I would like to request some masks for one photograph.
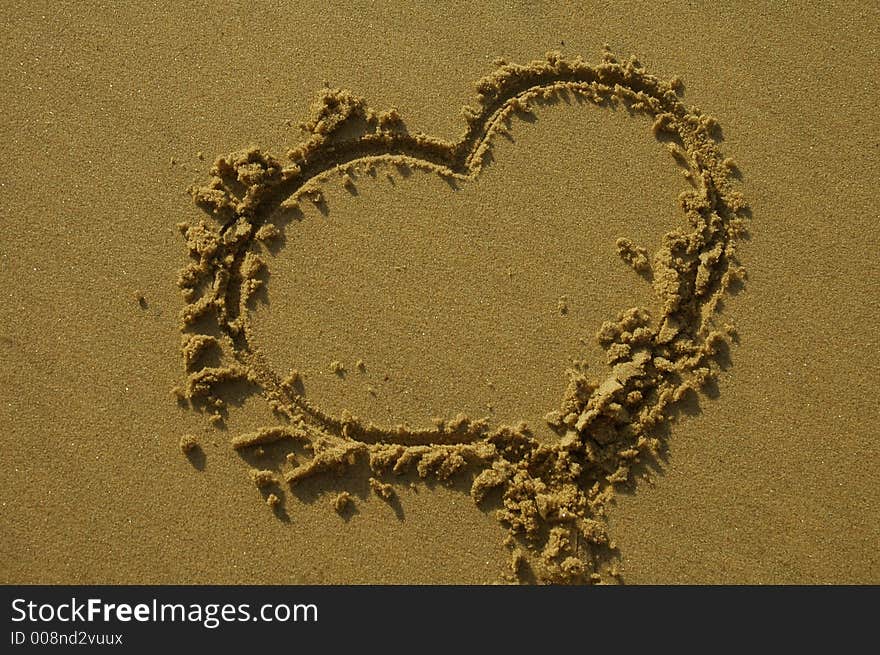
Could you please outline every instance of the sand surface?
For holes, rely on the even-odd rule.
[[[511,579],[507,529],[489,505],[474,505],[468,471],[444,481],[409,472],[377,478],[363,467],[279,485],[280,504],[273,510],[249,473],[279,453],[255,454],[231,447],[231,438],[286,421],[249,385],[227,390],[222,422],[172,397],[171,390],[184,384],[178,272],[190,260],[178,224],[211,219],[195,206],[186,188],[209,183],[214,158],[255,146],[280,158],[305,137],[298,128],[325,83],[348,89],[377,109],[397,108],[408,130],[453,142],[465,127],[459,108],[474,99],[474,81],[496,70],[495,57],[525,64],[554,49],[598,64],[604,42],[622,58],[634,54],[650,75],[684,81],[683,101],[716,117],[751,216],[737,255],[749,274],[740,292],[725,296],[719,320],[736,325],[738,336],[702,395],[685,395],[664,434],[660,458],[634,470],[642,476],[607,502],[607,530],[618,549],[599,563],[627,583],[713,582],[746,583],[880,582],[876,427],[880,418],[873,391],[878,379],[878,202],[869,184],[878,176],[878,11],[855,3],[795,10],[745,3],[693,7],[528,5],[381,10],[366,4],[164,5],[156,1],[130,8],[59,2],[4,12],[0,93],[3,101],[0,266],[5,301],[0,306],[0,423],[4,436],[0,581],[8,583],[480,583]],[[269,371],[299,370],[305,399],[335,417],[349,412],[389,433],[401,422],[420,430],[462,412],[493,429],[525,420],[540,444],[559,439],[542,418],[559,404],[573,367],[602,379],[609,368],[594,334],[623,309],[642,305],[660,313],[651,286],[619,257],[614,241],[624,236],[654,252],[665,234],[686,224],[676,199],[690,184],[645,115],[566,97],[543,103],[493,140],[491,159],[474,179],[455,184],[419,167],[378,166],[376,174],[352,171],[352,186],[335,173],[321,185],[325,203],[302,202],[267,261],[270,277],[249,315],[249,335]],[[332,505],[344,489],[353,501],[337,513]],[[184,434],[199,444],[186,458],[180,451]]]

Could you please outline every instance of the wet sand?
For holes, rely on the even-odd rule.
[[[3,582],[239,582],[243,583],[488,582],[553,578],[540,561],[561,535],[503,544],[512,521],[497,521],[498,497],[476,506],[471,485],[480,468],[421,476],[417,461],[399,476],[363,461],[325,475],[287,479],[324,444],[309,431],[305,451],[246,453],[232,441],[271,425],[297,425],[296,407],[266,393],[265,378],[224,389],[220,420],[201,401],[191,408],[181,347],[179,271],[189,260],[178,224],[209,220],[185,191],[208,183],[215,157],[256,147],[280,158],[305,138],[300,129],[326,79],[381,109],[396,107],[408,132],[453,142],[465,126],[457,108],[473,101],[473,82],[497,69],[496,57],[527,64],[554,49],[596,65],[607,41],[624,62],[633,53],[649,75],[684,81],[683,101],[718,119],[721,153],[736,160],[734,185],[749,205],[748,238],[736,240],[748,276],[738,294],[725,294],[719,320],[736,326],[736,338],[699,395],[685,394],[661,434],[657,461],[640,451],[634,484],[617,486],[614,498],[588,499],[580,519],[596,520],[615,543],[567,578],[590,579],[595,570],[625,582],[878,582],[875,465],[877,342],[876,202],[867,185],[876,175],[877,142],[871,102],[876,95],[877,12],[852,6],[828,10],[631,8],[605,16],[550,5],[537,20],[526,10],[452,8],[442,16],[379,14],[365,8],[200,10],[165,8],[108,14],[79,4],[24,11],[4,20],[5,196],[0,254],[7,298],[0,311],[4,398],[0,410],[9,455],[3,471]],[[376,426],[354,458],[375,456],[374,443],[396,441],[464,413],[490,431],[526,420],[537,448],[561,439],[543,420],[565,394],[568,369],[602,381],[609,368],[595,332],[622,309],[645,305],[661,316],[651,285],[619,256],[616,240],[624,236],[656,253],[665,233],[688,224],[675,198],[690,186],[678,162],[651,129],[654,116],[578,101],[576,95],[548,98],[493,139],[491,159],[479,174],[455,184],[417,166],[338,171],[321,184],[324,203],[304,202],[265,258],[268,275],[248,318],[263,370],[300,372],[300,396],[329,417],[355,416]],[[538,566],[511,570],[519,552]],[[275,470],[279,480],[268,481],[254,471]],[[198,447],[180,450],[187,434]]]

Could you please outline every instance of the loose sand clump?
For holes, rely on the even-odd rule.
[[[199,446],[197,438],[193,435],[189,434],[185,434],[180,438],[179,447],[183,454],[188,455],[195,451]]]
[[[395,493],[393,485],[381,482],[381,481],[372,477],[368,479],[370,487],[375,494],[380,498],[384,500],[389,501],[395,497]]]
[[[353,498],[350,493],[346,491],[342,491],[334,497],[331,504],[335,512],[339,514],[344,514],[351,506],[353,502]]]
[[[263,489],[277,484],[277,480],[273,471],[269,470],[259,470],[255,469],[250,472],[250,477],[257,487]]]
[[[211,219],[180,225],[192,260],[177,277],[186,305],[181,314],[181,328],[188,336],[182,352],[188,376],[180,394],[187,400],[217,405],[213,390],[225,384],[247,384],[269,401],[288,422],[231,438],[238,451],[273,444],[304,449],[309,456],[276,473],[291,486],[308,477],[344,474],[359,465],[370,468],[370,488],[383,499],[393,499],[394,488],[379,477],[414,471],[422,479],[449,480],[470,475],[470,493],[476,503],[497,502],[496,516],[516,539],[510,567],[518,574],[530,569],[539,580],[554,582],[594,582],[613,579],[615,546],[606,531],[605,512],[617,485],[631,481],[634,466],[655,456],[663,444],[659,436],[674,403],[713,380],[716,355],[733,334],[730,326],[717,324],[717,309],[731,286],[744,278],[735,256],[736,241],[744,235],[745,202],[732,185],[733,162],[722,156],[716,143],[716,120],[679,99],[680,80],[662,80],[646,72],[635,60],[619,61],[607,49],[596,66],[555,53],[523,66],[502,61],[496,71],[476,83],[476,103],[464,109],[465,130],[456,142],[401,130],[397,111],[376,112],[360,97],[342,89],[324,89],[305,128],[306,140],[288,151],[286,163],[256,148],[216,159],[208,184],[190,189],[194,200]],[[491,427],[463,415],[426,429],[372,425],[347,414],[332,416],[303,397],[299,375],[284,377],[267,366],[252,336],[248,303],[268,268],[261,243],[281,236],[266,220],[278,206],[306,199],[320,206],[327,202],[318,186],[333,171],[396,165],[430,172],[463,184],[481,174],[495,137],[506,132],[512,120],[534,111],[535,103],[573,97],[586,103],[619,106],[651,118],[653,135],[666,142],[692,184],[678,199],[686,225],[668,233],[653,253],[622,236],[615,245],[622,260],[650,281],[660,312],[653,316],[645,307],[626,308],[599,328],[596,337],[612,370],[604,379],[589,378],[580,370],[569,372],[569,384],[558,406],[546,416],[559,438],[551,442],[537,440],[523,425]],[[207,348],[223,350],[224,365],[196,366]],[[346,171],[342,182],[352,191],[355,181]],[[342,363],[332,362],[330,370],[343,376]],[[569,299],[556,308],[565,315]]]
[[[651,271],[651,267],[648,250],[644,247],[635,245],[630,239],[621,236],[616,243],[618,253],[622,260],[632,267],[635,271],[641,274],[649,274]]]

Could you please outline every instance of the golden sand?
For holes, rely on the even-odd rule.
[[[663,445],[657,435],[671,405],[713,380],[714,355],[725,349],[733,328],[716,320],[717,309],[730,286],[744,278],[735,258],[735,241],[743,236],[746,205],[729,180],[736,165],[716,148],[716,119],[680,102],[680,80],[663,81],[647,73],[634,58],[621,63],[606,49],[598,66],[554,52],[525,66],[500,62],[496,72],[476,83],[477,103],[463,109],[467,130],[454,142],[407,132],[397,111],[376,112],[351,92],[325,89],[312,119],[302,126],[309,138],[287,152],[288,164],[255,149],[216,160],[211,184],[191,189],[195,201],[213,220],[179,224],[193,261],[179,273],[178,283],[188,304],[182,313],[184,363],[191,371],[177,397],[222,419],[228,408],[221,389],[242,382],[266,399],[282,424],[233,437],[232,446],[240,450],[294,441],[309,453],[308,459],[278,472],[287,484],[365,464],[374,475],[398,475],[414,469],[420,478],[448,479],[467,473],[472,496],[478,504],[498,488],[501,507],[494,513],[509,530],[508,546],[518,537],[541,556],[527,568],[518,557],[515,573],[555,582],[599,581],[618,572],[612,561],[615,548],[603,524],[614,485],[630,482],[631,467],[656,456]],[[458,412],[453,419],[436,418],[434,427],[384,426],[364,421],[346,411],[335,417],[307,398],[297,372],[288,378],[268,365],[248,319],[257,292],[266,286],[274,243],[283,237],[291,219],[279,220],[277,210],[301,215],[298,204],[305,199],[331,212],[322,189],[334,176],[354,195],[358,178],[376,175],[376,169],[416,168],[445,178],[451,184],[466,183],[481,175],[496,137],[508,133],[517,114],[531,115],[533,102],[551,103],[572,97],[599,106],[610,104],[651,118],[654,137],[662,137],[692,187],[678,197],[689,227],[667,233],[655,254],[622,236],[615,242],[621,259],[652,281],[659,317],[642,306],[622,310],[615,321],[602,323],[597,336],[611,370],[603,380],[571,368],[562,400],[544,418],[557,438],[538,440],[525,422],[496,426]],[[393,498],[393,486],[370,476],[370,488],[383,499]],[[276,482],[272,470],[252,471],[252,478],[261,489]],[[199,366],[207,350],[221,350],[221,364]],[[329,369],[344,376],[344,365],[334,359]],[[559,313],[567,313],[567,301],[560,301]],[[289,329],[299,329],[294,317]]]
[[[354,3],[127,5],[61,2],[4,12],[0,95],[4,105],[0,265],[5,300],[0,307],[3,581],[14,583],[298,583],[563,581],[686,582],[880,582],[876,426],[878,267],[876,126],[878,9],[854,3],[823,6],[707,5],[522,6],[512,3],[385,7]],[[605,41],[643,63],[599,54]],[[733,248],[750,273],[743,284]]]

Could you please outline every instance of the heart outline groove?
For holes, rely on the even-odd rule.
[[[271,506],[282,516],[283,486],[366,466],[372,491],[392,504],[397,503],[393,485],[385,481],[407,472],[429,481],[447,481],[467,475],[473,500],[480,506],[493,494],[497,517],[509,532],[504,545],[511,550],[509,579],[564,583],[619,581],[618,550],[606,527],[607,508],[618,485],[632,484],[635,470],[660,456],[668,441],[664,435],[681,399],[712,384],[730,343],[736,339],[735,329],[719,317],[724,297],[739,287],[746,274],[736,258],[736,242],[745,237],[749,210],[733,181],[739,174],[735,163],[720,153],[716,119],[682,102],[680,80],[662,80],[647,73],[633,57],[621,62],[606,48],[596,66],[555,52],[523,66],[498,60],[496,71],[477,82],[476,106],[464,107],[465,131],[456,142],[407,132],[396,110],[376,112],[361,98],[340,89],[324,89],[306,129],[307,139],[287,153],[288,164],[256,148],[216,159],[209,183],[189,189],[195,202],[210,218],[179,224],[192,260],[179,272],[178,283],[187,304],[181,312],[182,354],[187,379],[174,390],[179,402],[208,412],[218,425],[229,408],[221,389],[236,384],[266,399],[280,423],[233,437],[230,445],[240,453],[289,445],[287,457],[276,469],[252,469],[252,478]],[[326,203],[320,187],[336,174],[348,188],[353,171],[399,164],[441,176],[454,186],[476,178],[485,166],[494,138],[505,133],[514,117],[532,113],[535,102],[551,102],[568,93],[601,107],[606,102],[652,118],[654,137],[665,142],[693,188],[678,196],[688,226],[667,233],[653,255],[625,238],[617,241],[618,254],[639,273],[648,274],[661,314],[655,318],[644,308],[626,309],[598,329],[597,338],[605,352],[611,373],[601,381],[573,372],[560,404],[545,419],[558,436],[554,442],[538,441],[524,424],[495,426],[462,415],[427,428],[377,426],[345,413],[335,417],[306,399],[297,372],[284,375],[272,369],[253,342],[248,305],[265,283],[267,256],[282,233],[271,218],[297,211],[299,202]],[[333,503],[343,513],[351,498],[345,491]]]

